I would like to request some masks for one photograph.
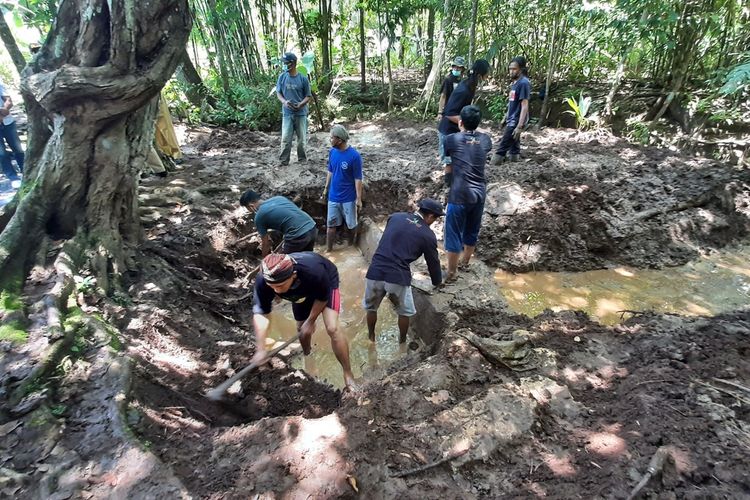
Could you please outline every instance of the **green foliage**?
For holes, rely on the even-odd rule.
[[[190,103],[186,97],[186,89],[184,88],[187,84],[182,83],[177,78],[172,78],[167,83],[162,90],[162,95],[166,100],[170,109],[170,112],[180,119],[188,121],[190,123],[197,123],[201,121],[201,111]]]
[[[16,343],[24,343],[28,338],[28,332],[24,328],[23,324],[18,321],[12,322],[0,325],[0,341],[8,341]]]
[[[23,309],[23,303],[18,295],[10,291],[6,290],[2,290],[0,293],[0,309],[7,311],[12,311],[19,310]]]
[[[629,121],[625,129],[625,134],[628,139],[643,145],[648,145],[650,142],[651,130],[647,124],[637,119]]]
[[[582,90],[577,101],[572,97],[566,98],[566,102],[571,109],[564,112],[573,115],[576,119],[577,127],[580,129],[584,129],[588,127],[591,122],[588,115],[591,108],[592,100],[591,96],[584,97]]]
[[[230,89],[233,106],[225,96],[219,99],[216,109],[209,113],[209,120],[218,125],[224,126],[235,124],[253,130],[277,130],[281,124],[281,105],[275,95],[275,87],[277,75],[269,74],[263,74],[248,84],[233,84]]]
[[[90,294],[94,292],[96,288],[96,278],[93,276],[88,276],[84,277],[76,275],[74,276],[74,280],[77,292],[85,294]]]
[[[743,63],[736,66],[730,70],[725,79],[724,83],[719,92],[724,95],[735,95],[744,94],[750,92],[750,58]]]
[[[489,113],[489,118],[496,121],[500,121],[504,119],[507,113],[508,101],[507,93],[502,92],[491,94],[487,99],[487,109]]]

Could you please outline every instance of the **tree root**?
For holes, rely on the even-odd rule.
[[[641,491],[648,483],[653,476],[661,473],[666,462],[671,456],[668,447],[662,446],[657,449],[651,460],[645,473],[639,482],[629,495],[627,500],[632,500],[638,497]]]
[[[410,475],[416,474],[434,468],[443,464],[451,461],[466,454],[469,450],[468,448],[462,450],[451,453],[437,461],[429,463],[419,467],[395,473],[390,475],[390,477],[397,478],[404,477]]]

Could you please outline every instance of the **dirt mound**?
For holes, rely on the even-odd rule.
[[[594,135],[554,130],[547,130],[528,140],[530,144],[523,161],[490,168],[490,177],[495,183],[488,193],[488,204],[501,205],[503,209],[486,216],[478,251],[485,261],[504,269],[516,272],[535,270],[589,270],[620,264],[642,267],[658,267],[684,264],[700,254],[744,237],[750,228],[750,173],[708,160],[686,158],[658,150],[640,148],[598,132]]]

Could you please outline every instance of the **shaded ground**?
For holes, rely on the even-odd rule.
[[[662,474],[650,482],[645,492],[659,498],[737,498],[750,495],[750,421],[750,364],[750,316],[746,311],[700,319],[658,315],[637,317],[616,328],[603,327],[576,313],[546,313],[532,320],[508,313],[492,279],[494,265],[510,269],[589,269],[620,262],[640,266],[672,265],[744,237],[747,228],[746,173],[718,164],[635,147],[608,137],[549,130],[528,138],[527,161],[491,169],[492,189],[477,261],[457,282],[430,297],[442,342],[412,351],[377,379],[365,381],[362,393],[345,396],[279,361],[244,382],[225,407],[208,402],[200,395],[247,364],[254,351],[249,319],[249,274],[258,263],[258,240],[248,216],[235,205],[243,188],[293,197],[322,224],[324,205],[316,201],[323,189],[327,134],[312,135],[308,163],[276,168],[278,134],[193,130],[185,162],[165,179],[149,178],[142,184],[141,203],[147,239],[138,257],[139,271],[128,278],[129,297],[119,297],[120,306],[106,306],[105,315],[122,330],[127,354],[134,359],[132,386],[125,419],[141,443],[170,467],[189,495],[199,498],[492,498],[626,498],[659,447],[666,446],[670,459]],[[366,178],[366,215],[380,221],[390,211],[411,209],[418,197],[444,195],[436,163],[434,127],[365,123],[353,128],[352,141],[364,155]],[[476,347],[477,338],[515,342],[500,361]],[[408,472],[444,458],[448,461],[423,471]],[[10,468],[26,475],[30,466],[13,462]]]

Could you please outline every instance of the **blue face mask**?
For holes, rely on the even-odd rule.
[[[289,65],[287,63],[283,63],[282,66],[283,71],[286,72],[289,70]]]
[[[452,74],[453,76],[458,77],[461,75],[461,71],[459,70],[452,70]]]

